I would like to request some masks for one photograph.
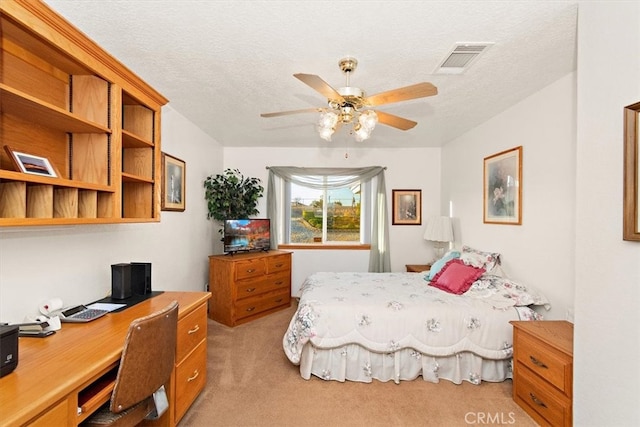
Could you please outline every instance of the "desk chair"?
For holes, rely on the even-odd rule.
[[[135,426],[146,418],[155,419],[162,415],[156,409],[154,401],[154,393],[162,388],[160,394],[164,393],[164,385],[170,378],[174,365],[176,343],[178,303],[174,300],[165,308],[152,314],[132,321],[128,330],[113,391],[109,402],[88,418],[82,425],[93,426]]]

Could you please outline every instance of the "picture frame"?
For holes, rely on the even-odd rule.
[[[421,208],[422,204],[421,199],[421,190],[417,189],[394,189],[392,192],[392,225],[421,225],[422,221]]]
[[[168,211],[185,211],[186,183],[186,163],[182,160],[166,153],[162,152],[162,179],[161,210]]]
[[[623,190],[623,240],[630,241],[640,241],[640,189],[639,185],[640,177],[639,171],[640,141],[640,102],[624,107],[624,141]]]
[[[12,149],[12,148],[6,145],[4,147],[9,156],[19,171],[23,173],[55,178],[59,177],[59,173],[49,160],[45,157],[35,155]]]
[[[489,224],[522,225],[522,145],[484,158],[483,181],[483,222]]]

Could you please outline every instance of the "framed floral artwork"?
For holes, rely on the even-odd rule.
[[[522,145],[484,158],[483,187],[483,219],[484,223],[522,225]]]

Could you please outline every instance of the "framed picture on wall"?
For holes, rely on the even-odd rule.
[[[162,198],[161,209],[167,211],[185,211],[186,181],[186,165],[184,161],[162,152]]]
[[[483,218],[484,223],[521,225],[522,221],[521,215],[522,207],[522,145],[484,158],[484,170],[483,199],[484,203]]]
[[[623,197],[623,239],[630,241],[640,241],[640,174],[639,170],[640,166],[640,102],[625,107],[624,112],[624,164],[623,168],[624,172]]]
[[[392,190],[392,225],[421,225],[421,190],[403,190]]]

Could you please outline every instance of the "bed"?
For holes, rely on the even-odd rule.
[[[426,381],[437,382],[442,378],[458,384],[464,381],[479,385],[482,381],[499,382],[512,377],[512,320],[539,320],[543,317],[531,307],[537,305],[549,308],[549,303],[543,295],[529,286],[525,286],[494,273],[500,262],[499,254],[491,254],[494,260],[487,262],[485,252],[470,250],[482,254],[479,261],[463,248],[462,254],[452,251],[432,267],[432,271],[425,273],[390,273],[320,272],[310,275],[302,284],[298,306],[283,337],[283,348],[288,359],[300,367],[300,375],[307,380],[313,375],[325,380],[370,382],[374,379],[381,381],[413,380],[421,376]]]

